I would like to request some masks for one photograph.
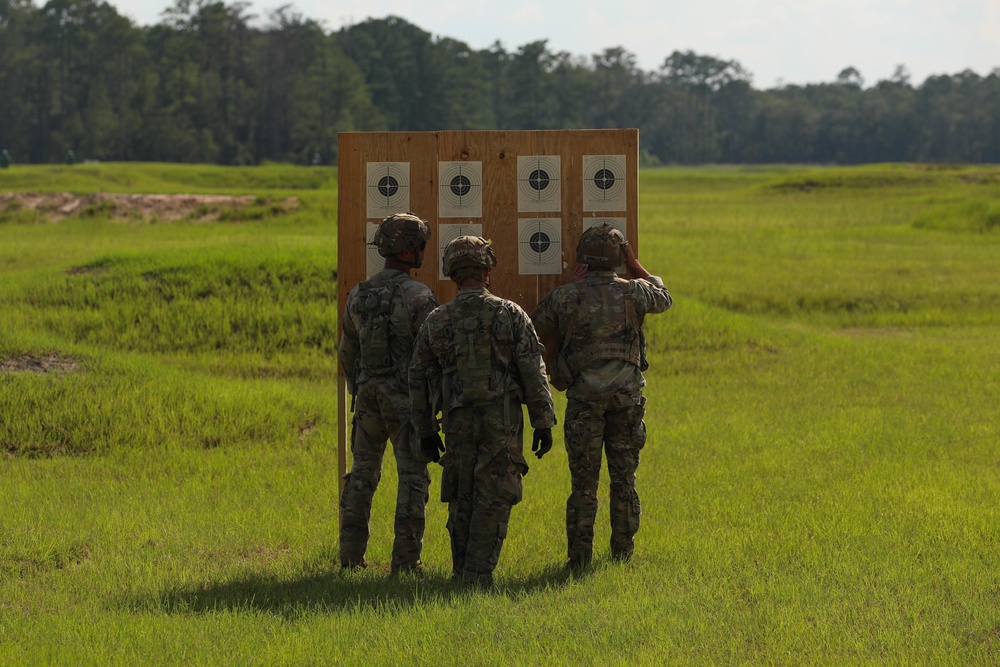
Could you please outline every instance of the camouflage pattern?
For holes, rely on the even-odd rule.
[[[550,428],[557,423],[551,393],[547,385],[541,345],[525,312],[513,302],[493,296],[483,287],[462,287],[456,299],[431,313],[421,328],[416,341],[409,376],[412,421],[420,438],[439,432],[436,414],[441,411],[447,451],[442,459],[442,501],[449,503],[448,531],[452,539],[453,577],[469,583],[490,584],[506,534],[511,507],[521,500],[521,479],[528,469],[522,450],[523,419],[521,406],[526,404],[532,428]],[[456,326],[469,328],[471,339],[479,340],[474,324],[488,317],[469,315],[489,308],[494,308],[493,323],[482,335],[490,341],[490,359],[462,360],[461,344],[456,345]],[[498,391],[494,393],[475,390],[479,383],[487,383]],[[490,364],[483,374],[482,362]]]
[[[452,276],[456,270],[464,268],[491,268],[497,264],[497,258],[492,249],[490,242],[480,237],[467,235],[457,237],[448,243],[442,255],[442,271],[445,276]]]
[[[564,433],[571,475],[571,490],[566,513],[569,563],[576,566],[588,564],[592,558],[594,526],[598,504],[597,493],[602,455],[607,454],[610,482],[611,555],[624,561],[632,556],[641,508],[635,485],[640,451],[645,443],[643,377],[638,357],[632,347],[646,314],[665,312],[672,304],[672,299],[659,277],[628,281],[627,285],[611,271],[592,269],[581,283],[564,285],[551,292],[531,314],[541,340],[556,340],[560,351],[571,359],[572,377],[567,393],[567,405]]]
[[[441,501],[449,504],[447,528],[451,539],[453,577],[468,583],[490,585],[507,531],[512,506],[520,502],[522,495],[522,478],[528,469],[522,451],[522,414],[520,405],[503,406],[503,397],[500,405],[456,408],[450,411],[445,432],[446,452],[442,458]]]
[[[409,398],[390,382],[376,379],[361,384],[356,398],[351,447],[353,463],[350,472],[345,475],[346,482],[341,499],[340,552],[341,564],[346,567],[364,564],[370,534],[369,523],[373,498],[381,477],[383,456],[387,440],[391,441],[398,474],[391,571],[403,571],[416,568],[420,562],[430,479],[426,464],[419,460],[411,448],[412,435],[409,422],[403,421],[409,410]]]
[[[405,251],[417,253],[424,247],[432,235],[428,223],[412,213],[398,213],[385,217],[378,227],[370,245],[375,246],[381,256],[386,258],[396,256]]]
[[[593,226],[585,231],[578,242],[576,259],[578,264],[586,264],[592,269],[613,269],[624,264],[626,254],[624,249],[625,237],[617,228],[606,222]]]
[[[621,392],[604,401],[592,402],[568,400],[564,430],[571,477],[571,490],[566,509],[566,524],[568,543],[568,560],[575,565],[586,565],[592,559],[594,528],[598,506],[597,494],[602,457],[602,452],[606,453],[610,482],[611,555],[622,560],[631,557],[634,547],[634,536],[638,530],[641,507],[635,484],[640,452],[645,443],[644,407],[646,399],[639,393]]]
[[[436,297],[427,286],[411,278],[402,271],[391,269],[384,269],[350,291],[342,320],[342,335],[339,352],[341,365],[346,376],[349,391],[356,396],[357,386],[369,380],[371,376],[361,367],[362,340],[360,332],[365,328],[366,309],[361,298],[365,287],[382,287],[393,281],[399,281],[400,287],[394,297],[390,318],[391,355],[395,365],[395,375],[398,391],[407,393],[407,373],[415,336],[427,315],[439,305]]]
[[[342,566],[363,566],[370,534],[369,523],[373,496],[380,481],[382,460],[387,440],[391,441],[398,471],[398,480],[393,550],[391,567],[394,572],[413,569],[419,566],[425,522],[425,511],[430,480],[426,466],[414,453],[412,428],[409,419],[409,397],[406,375],[414,337],[428,315],[439,304],[430,289],[402,272],[391,269],[384,270],[355,287],[348,296],[343,318],[340,360],[355,402],[351,447],[353,461],[341,496],[340,557]],[[366,341],[358,334],[366,328],[364,320],[366,311],[358,301],[367,287],[385,285],[391,281],[399,281],[399,287],[393,297],[390,318],[390,345],[395,366],[389,374],[372,376],[364,370],[360,361]]]

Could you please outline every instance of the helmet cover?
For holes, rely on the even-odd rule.
[[[390,215],[382,220],[370,244],[376,247],[380,255],[385,258],[397,256],[405,251],[410,251],[415,255],[424,248],[431,235],[428,223],[411,212]]]
[[[498,263],[489,241],[477,236],[459,236],[448,243],[443,253],[442,260],[442,271],[446,276],[450,276],[458,270],[463,268],[490,269]]]
[[[578,243],[576,261],[580,264],[587,264],[590,268],[605,269],[612,269],[623,264],[626,256],[625,245],[626,239],[620,230],[608,223],[604,222],[587,229],[582,235]]]

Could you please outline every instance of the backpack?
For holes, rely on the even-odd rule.
[[[376,284],[372,281],[365,281],[359,284],[357,297],[354,301],[352,310],[360,318],[359,336],[362,343],[358,362],[361,370],[370,376],[382,376],[395,373],[400,365],[408,364],[413,342],[412,330],[403,333],[393,331],[391,319],[393,299],[408,277],[405,273],[398,273],[382,284]],[[403,343],[403,354],[396,353],[400,358],[394,358],[393,347],[394,341],[399,349],[399,343]],[[408,326],[411,319],[407,318]]]
[[[456,364],[444,373],[450,376],[445,383],[450,388],[450,402],[468,406],[492,404],[507,391],[510,376],[504,360],[498,359],[495,353],[495,342],[513,338],[506,330],[512,319],[497,316],[507,309],[503,300],[493,295],[488,295],[481,299],[465,299],[453,302],[454,306],[448,309]]]

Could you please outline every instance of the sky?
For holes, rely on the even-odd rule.
[[[958,73],[968,69],[984,77],[1000,66],[1000,0],[691,0],[681,3],[671,0],[418,0],[293,0],[291,9],[331,31],[372,18],[398,16],[435,36],[454,38],[479,51],[498,41],[510,52],[533,41],[548,40],[547,50],[588,57],[613,47],[622,47],[634,55],[641,70],[656,71],[673,51],[689,51],[738,63],[753,76],[753,86],[759,89],[835,81],[842,70],[851,66],[860,72],[866,88],[892,76],[902,64],[916,86],[930,76]],[[107,0],[120,13],[145,26],[160,22],[163,10],[175,4],[173,0]],[[253,0],[248,10],[262,23],[269,12],[291,0]]]

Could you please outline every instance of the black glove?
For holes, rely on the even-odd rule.
[[[445,448],[439,433],[432,434],[434,435],[425,436],[420,439],[420,449],[421,453],[425,459],[431,462],[439,462],[441,457],[439,452],[444,452]]]
[[[534,429],[533,436],[532,450],[538,459],[541,459],[545,453],[549,452],[553,444],[552,428],[543,428],[539,429]]]

